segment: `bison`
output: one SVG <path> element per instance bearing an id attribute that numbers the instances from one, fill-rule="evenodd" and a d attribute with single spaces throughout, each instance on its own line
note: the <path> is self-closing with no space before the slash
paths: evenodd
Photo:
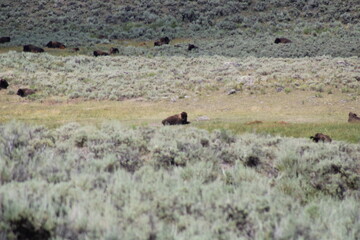
<path id="1" fill-rule="evenodd" d="M 76 52 L 81 50 L 77 47 L 75 48 L 73 48 L 72 51 Z"/>
<path id="2" fill-rule="evenodd" d="M 189 44 L 188 47 L 188 51 L 191 51 L 193 49 L 197 49 L 198 47 L 192 44 Z"/>
<path id="3" fill-rule="evenodd" d="M 51 41 L 47 43 L 46 47 L 50 48 L 54 48 L 65 49 L 66 47 L 64 44 L 56 41 Z"/>
<path id="4" fill-rule="evenodd" d="M 110 48 L 109 53 L 112 54 L 118 54 L 119 52 L 118 48 L 112 48 L 114 47 Z"/>
<path id="5" fill-rule="evenodd" d="M 44 52 L 44 49 L 43 49 L 39 47 L 37 47 L 33 45 L 25 45 L 23 46 L 23 50 L 24 52 L 28 52 L 39 53 Z"/>
<path id="6" fill-rule="evenodd" d="M 360 123 L 360 117 L 357 116 L 357 114 L 350 112 L 349 111 L 349 115 L 348 122 L 351 123 Z"/>
<path id="7" fill-rule="evenodd" d="M 327 135 L 320 133 L 316 133 L 315 136 L 310 136 L 310 140 L 311 139 L 315 142 L 320 142 L 318 141 L 327 142 L 332 142 L 332 139 Z"/>
<path id="8" fill-rule="evenodd" d="M 0 79 L 0 90 L 3 89 L 7 89 L 8 85 L 9 86 L 8 82 L 4 79 Z"/>
<path id="9" fill-rule="evenodd" d="M 0 43 L 3 43 L 10 42 L 10 37 L 0 37 Z"/>
<path id="10" fill-rule="evenodd" d="M 282 43 L 283 44 L 291 43 L 292 41 L 286 38 L 276 38 L 274 42 L 276 44 Z"/>
<path id="11" fill-rule="evenodd" d="M 95 57 L 100 56 L 108 56 L 109 54 L 109 53 L 99 50 L 97 50 L 93 52 L 93 54 Z"/>
<path id="12" fill-rule="evenodd" d="M 161 46 L 165 44 L 169 44 L 170 43 L 170 39 L 167 37 L 162 37 L 164 38 L 160 38 L 160 40 L 154 42 L 154 46 Z"/>
<path id="13" fill-rule="evenodd" d="M 179 125 L 187 124 L 191 123 L 187 121 L 187 114 L 186 112 L 182 112 L 182 113 L 171 116 L 163 120 L 162 123 L 164 125 Z"/>
<path id="14" fill-rule="evenodd" d="M 36 91 L 36 90 L 25 88 L 21 88 L 23 89 L 18 89 L 17 94 L 18 95 L 22 97 L 26 97 L 27 96 L 35 93 Z"/>

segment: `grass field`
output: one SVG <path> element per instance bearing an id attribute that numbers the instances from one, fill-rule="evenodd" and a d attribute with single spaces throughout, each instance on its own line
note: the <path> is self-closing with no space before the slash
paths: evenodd
<path id="1" fill-rule="evenodd" d="M 97 125 L 107 120 L 117 120 L 129 126 L 160 126 L 161 120 L 171 115 L 184 111 L 188 113 L 193 126 L 210 130 L 217 129 L 229 129 L 236 133 L 252 132 L 265 133 L 291 137 L 308 137 L 318 132 L 328 133 L 335 140 L 342 140 L 356 143 L 360 142 L 360 124 L 349 124 L 347 120 L 349 112 L 360 112 L 358 100 L 353 100 L 344 93 L 324 94 L 323 98 L 317 98 L 313 92 L 299 91 L 288 93 L 277 93 L 258 95 L 250 95 L 238 93 L 237 95 L 227 95 L 222 92 L 215 92 L 210 96 L 203 96 L 178 100 L 174 102 L 164 100 L 160 101 L 150 102 L 139 99 L 120 101 L 99 101 L 76 99 L 67 99 L 63 97 L 56 97 L 39 100 L 27 100 L 15 95 L 7 95 L 4 90 L 0 94 L 0 121 L 5 122 L 15 119 L 35 124 L 56 127 L 71 122 L 78 122 L 84 124 L 93 124 Z"/>
<path id="2" fill-rule="evenodd" d="M 112 56 L 108 58 L 98 58 L 67 52 L 54 51 L 43 55 L 18 53 L 13 50 L 0 54 L 0 77 L 9 80 L 10 88 L 0 90 L 0 240 L 21 239 L 30 234 L 36 239 L 120 239 L 174 240 L 185 239 L 359 239 L 360 159 L 360 124 L 351 124 L 347 122 L 349 112 L 360 113 L 359 92 L 357 88 L 358 58 L 332 58 L 328 57 L 289 59 L 206 57 L 186 57 Z M 186 110 L 190 124 L 185 126 L 162 126 L 161 119 Z M 332 137 L 333 143 L 314 143 L 308 137 L 319 131 Z M 23 98 L 15 95 L 19 87 L 39 89 L 36 94 Z M 235 94 L 227 95 L 234 88 Z"/>

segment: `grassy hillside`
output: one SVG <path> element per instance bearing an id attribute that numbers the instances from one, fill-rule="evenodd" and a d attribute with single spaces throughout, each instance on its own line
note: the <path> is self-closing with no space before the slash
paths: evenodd
<path id="1" fill-rule="evenodd" d="M 8 89 L 0 89 L 0 240 L 95 239 L 118 240 L 220 239 L 360 239 L 360 124 L 347 122 L 349 112 L 360 114 L 360 2 L 356 0 L 341 1 L 317 0 L 241 0 L 237 1 L 215 0 L 162 1 L 126 0 L 48 0 L 23 1 L 1 0 L 0 5 L 0 37 L 11 36 L 11 42 L 0 44 L 0 77 L 9 83 Z M 68 47 L 62 50 L 45 48 L 45 54 L 23 53 L 22 44 L 33 44 L 43 47 L 50 40 L 61 41 Z M 190 126 L 162 126 L 161 119 L 183 111 L 188 113 Z M 334 140 L 330 143 L 314 143 L 308 137 L 318 132 L 328 134 Z M 110 47 L 117 47 L 120 53 L 104 57 L 93 57 L 93 50 L 108 51 Z M 154 48 L 154 40 L 164 36 L 172 38 L 170 44 Z M 16 94 L 20 87 L 36 90 L 35 94 L 22 98 Z M 291 44 L 274 44 L 275 37 L 291 38 Z M 187 49 L 190 42 L 199 47 L 191 51 Z M 80 51 L 74 52 L 71 47 L 80 47 Z"/>
<path id="2" fill-rule="evenodd" d="M 172 0 L 162 1 L 117 1 L 113 0 L 105 1 L 38 1 L 19 1 L 3 0 L 0 9 L 0 36 L 12 36 L 12 41 L 4 46 L 14 46 L 31 43 L 43 46 L 50 40 L 64 41 L 68 46 L 90 46 L 97 43 L 108 43 L 118 39 L 130 39 L 151 40 L 156 39 L 165 35 L 171 38 L 186 38 L 197 39 L 202 48 L 208 50 L 201 54 L 217 54 L 231 56 L 244 56 L 251 52 L 252 56 L 265 57 L 298 57 L 327 55 L 347 57 L 352 56 L 360 56 L 359 44 L 360 32 L 360 2 L 355 0 L 340 1 L 316 0 L 307 1 L 255 0 L 230 1 L 222 0 L 205 1 L 201 0 L 193 1 L 176 1 Z M 287 49 L 282 55 L 270 55 L 265 53 L 273 48 L 269 43 L 273 42 L 275 37 L 286 36 L 296 42 L 290 53 Z M 227 51 L 228 47 L 236 51 Z"/>
<path id="3" fill-rule="evenodd" d="M 244 239 L 356 239 L 360 237 L 359 219 L 360 159 L 360 149 L 358 145 L 335 142 L 328 144 L 316 144 L 307 139 L 282 138 L 265 135 L 246 134 L 239 137 L 225 131 L 215 131 L 211 133 L 189 127 L 145 127 L 129 128 L 115 122 L 105 123 L 98 127 L 68 124 L 52 130 L 42 127 L 30 126 L 17 122 L 0 125 L 0 239 L 23 239 L 26 233 L 31 233 L 35 239 Z"/>
<path id="4" fill-rule="evenodd" d="M 107 119 L 117 120 L 129 126 L 148 125 L 159 125 L 162 119 L 170 115 L 184 111 L 188 112 L 192 125 L 210 130 L 222 128 L 231 130 L 235 133 L 257 132 L 296 137 L 307 137 L 321 131 L 328 134 L 335 140 L 341 140 L 355 143 L 359 142 L 360 124 L 351 125 L 347 123 L 348 112 L 360 113 L 358 58 L 333 58 L 327 57 L 305 58 L 233 58 L 218 56 L 204 56 L 192 57 L 174 56 L 170 57 L 118 56 L 102 57 L 98 58 L 74 54 L 64 50 L 50 50 L 50 53 L 40 54 L 9 52 L 0 55 L 0 68 L 2 75 L 10 84 L 7 90 L 0 90 L 0 122 L 7 122 L 13 119 L 54 127 L 73 121 L 91 124 L 99 124 Z M 24 87 L 37 89 L 36 94 L 23 98 L 16 95 L 17 90 Z M 261 120 L 260 124 L 246 124 Z"/>
<path id="5" fill-rule="evenodd" d="M 281 92 L 288 93 L 295 90 L 312 91 L 319 97 L 337 92 L 348 94 L 356 100 L 360 93 L 360 74 L 358 68 L 360 61 L 358 57 L 348 58 L 336 58 L 324 57 L 293 59 L 287 58 L 230 58 L 217 56 L 205 57 L 155 57 L 133 56 L 100 57 L 76 56 L 60 57 L 44 54 L 19 53 L 13 51 L 6 54 L 0 54 L 0 61 L 1 77 L 7 79 L 10 85 L 8 92 L 9 95 L 16 93 L 18 87 L 27 87 L 39 89 L 38 93 L 32 96 L 33 99 L 40 99 L 52 96 L 65 96 L 72 99 L 79 98 L 102 100 L 113 100 L 136 99 L 150 100 L 171 99 L 175 101 L 182 98 L 200 96 L 212 93 L 219 90 L 225 94 L 230 90 L 235 90 L 242 94 L 261 94 Z"/>

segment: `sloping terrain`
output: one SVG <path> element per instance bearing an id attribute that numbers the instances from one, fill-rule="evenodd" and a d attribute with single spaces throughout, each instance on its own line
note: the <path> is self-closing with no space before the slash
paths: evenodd
<path id="1" fill-rule="evenodd" d="M 68 46 L 78 46 L 91 45 L 97 43 L 108 43 L 116 39 L 137 39 L 146 40 L 159 38 L 165 35 L 171 38 L 183 38 L 200 39 L 199 44 L 203 50 L 202 54 L 214 54 L 230 56 L 247 56 L 250 52 L 253 56 L 266 57 L 296 57 L 328 55 L 345 57 L 350 56 L 360 56 L 359 47 L 360 29 L 359 25 L 360 13 L 360 2 L 355 0 L 341 1 L 316 0 L 302 1 L 257 1 L 253 0 L 233 1 L 218 0 L 208 1 L 113 1 L 63 1 L 59 0 L 43 1 L 15 1 L 5 0 L 1 2 L 0 15 L 0 36 L 12 36 L 12 41 L 4 46 L 12 46 L 32 43 L 43 46 L 50 40 L 64 41 Z M 276 37 L 288 37 L 295 42 L 294 46 L 279 55 L 272 52 L 272 43 Z"/>

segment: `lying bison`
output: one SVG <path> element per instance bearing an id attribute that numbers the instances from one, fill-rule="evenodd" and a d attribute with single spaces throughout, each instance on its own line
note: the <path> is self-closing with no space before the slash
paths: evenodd
<path id="1" fill-rule="evenodd" d="M 191 123 L 187 121 L 187 114 L 186 112 L 182 112 L 182 113 L 171 116 L 163 120 L 162 123 L 164 125 L 179 125 L 187 124 Z"/>
<path id="2" fill-rule="evenodd" d="M 154 46 L 161 46 L 165 44 L 169 44 L 170 43 L 170 39 L 167 37 L 162 37 L 164 38 L 160 38 L 160 40 L 154 42 Z"/>
<path id="3" fill-rule="evenodd" d="M 192 44 L 189 44 L 188 47 L 188 51 L 191 51 L 193 49 L 197 49 L 198 47 Z"/>
<path id="4" fill-rule="evenodd" d="M 320 142 L 318 141 L 327 142 L 332 142 L 332 139 L 327 135 L 320 133 L 316 133 L 315 136 L 311 136 L 310 139 L 311 139 L 315 142 Z"/>
<path id="5" fill-rule="evenodd" d="M 0 79 L 0 90 L 3 89 L 7 89 L 8 85 L 9 86 L 8 82 L 4 79 Z"/>
<path id="6" fill-rule="evenodd" d="M 351 123 L 360 123 L 360 117 L 357 116 L 357 114 L 350 112 L 349 115 L 348 122 Z"/>
<path id="7" fill-rule="evenodd" d="M 109 53 L 112 54 L 118 54 L 119 52 L 118 48 L 112 48 L 114 47 L 110 48 Z"/>
<path id="8" fill-rule="evenodd" d="M 281 43 L 284 44 L 291 43 L 292 41 L 286 38 L 276 38 L 274 43 L 277 44 Z"/>
<path id="9" fill-rule="evenodd" d="M 3 43 L 10 42 L 10 37 L 0 37 L 0 43 Z"/>
<path id="10" fill-rule="evenodd" d="M 97 50 L 93 52 L 93 54 L 95 57 L 100 56 L 108 56 L 109 54 L 109 53 L 99 50 Z"/>
<path id="11" fill-rule="evenodd" d="M 24 52 L 28 52 L 39 53 L 44 52 L 44 50 L 42 48 L 34 46 L 35 45 L 25 45 L 23 46 L 23 50 Z"/>
<path id="12" fill-rule="evenodd" d="M 23 89 L 18 89 L 17 94 L 18 95 L 22 97 L 25 97 L 35 93 L 36 91 L 36 90 L 25 88 L 21 88 Z"/>
<path id="13" fill-rule="evenodd" d="M 66 47 L 63 43 L 55 41 L 51 41 L 47 43 L 46 47 L 50 48 L 54 48 L 65 49 Z"/>

